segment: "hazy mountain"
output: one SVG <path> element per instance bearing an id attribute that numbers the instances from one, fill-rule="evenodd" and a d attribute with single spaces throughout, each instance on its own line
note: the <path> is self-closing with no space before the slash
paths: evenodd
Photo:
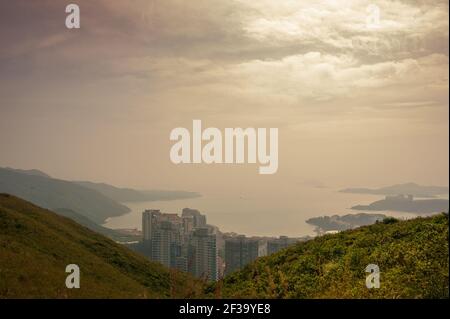
<path id="1" fill-rule="evenodd" d="M 107 217 L 118 216 L 129 212 L 129 208 L 96 191 L 72 182 L 50 178 L 39 175 L 31 175 L 18 170 L 4 169 L 0 167 L 0 192 L 14 195 L 29 201 L 44 208 L 55 209 L 66 208 L 84 216 L 95 222 L 100 224 L 104 222 Z"/>
<path id="2" fill-rule="evenodd" d="M 242 270 L 228 276 L 221 282 L 208 288 L 212 296 L 216 289 L 221 289 L 222 297 L 227 298 L 391 298 L 449 298 L 449 277 L 448 214 L 440 214 L 434 217 L 400 221 L 390 218 L 382 222 L 332 235 L 319 236 L 312 240 L 297 244 L 267 257 L 259 258 Z M 370 264 L 376 264 L 381 272 L 379 289 L 370 289 L 366 288 L 366 267 Z"/>
<path id="3" fill-rule="evenodd" d="M 20 169 L 16 169 L 8 167 L 5 168 L 5 170 L 7 170 L 18 173 L 22 173 L 22 174 L 38 176 L 44 177 L 51 178 L 49 175 L 39 170 L 35 169 L 26 170 Z"/>
<path id="4" fill-rule="evenodd" d="M 424 214 L 440 212 L 448 212 L 449 206 L 449 201 L 445 199 L 437 199 L 415 200 L 408 198 L 404 196 L 399 195 L 397 196 L 388 197 L 382 200 L 376 201 L 368 205 L 358 205 L 351 207 L 351 209 L 358 210 L 381 211 L 391 210 L 395 211 L 404 212 L 409 212 L 421 214 Z"/>
<path id="5" fill-rule="evenodd" d="M 201 195 L 195 192 L 177 191 L 149 190 L 138 190 L 127 188 L 120 188 L 103 183 L 96 183 L 85 181 L 77 181 L 76 183 L 82 186 L 95 190 L 112 199 L 118 202 L 150 201 L 168 200 L 172 200 L 190 198 L 200 197 Z"/>
<path id="6" fill-rule="evenodd" d="M 0 298 L 79 298 L 164 298 L 168 297 L 181 298 L 197 297 L 196 293 L 201 291 L 201 283 L 188 275 L 168 269 L 159 264 L 152 262 L 105 237 L 77 224 L 71 220 L 10 195 L 0 194 Z M 65 269 L 68 264 L 78 264 L 81 274 L 80 289 L 67 289 L 65 285 L 66 275 Z"/>
<path id="7" fill-rule="evenodd" d="M 335 230 L 341 231 L 358 227 L 372 224 L 378 221 L 381 221 L 388 216 L 381 214 L 373 214 L 361 213 L 359 214 L 349 214 L 341 216 L 336 215 L 330 216 L 324 216 L 311 218 L 305 221 L 307 223 L 316 226 L 316 231 L 320 233 L 321 232 Z"/>
<path id="8" fill-rule="evenodd" d="M 412 195 L 415 197 L 432 197 L 442 195 L 449 195 L 449 188 L 440 186 L 423 186 L 413 183 L 406 183 L 404 184 L 399 184 L 391 186 L 384 187 L 376 189 L 364 188 L 349 188 L 341 190 L 339 192 L 350 193 L 366 194 L 385 195 L 398 195 L 403 194 L 408 195 Z"/>

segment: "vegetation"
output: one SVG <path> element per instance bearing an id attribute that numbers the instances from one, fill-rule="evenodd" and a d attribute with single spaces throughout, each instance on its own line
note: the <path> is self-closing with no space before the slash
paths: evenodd
<path id="1" fill-rule="evenodd" d="M 341 216 L 337 215 L 327 216 L 322 216 L 310 218 L 305 222 L 315 226 L 315 231 L 319 234 L 328 231 L 332 231 L 336 230 L 341 231 L 351 229 L 358 227 L 372 224 L 383 219 L 387 218 L 387 216 L 382 214 L 376 214 L 361 213 L 357 214 L 349 214 Z"/>
<path id="2" fill-rule="evenodd" d="M 211 295 L 217 295 L 218 291 L 221 296 L 227 298 L 367 298 L 449 298 L 448 214 L 441 214 L 436 216 L 405 221 L 400 221 L 390 218 L 382 222 L 332 235 L 326 235 L 307 242 L 299 243 L 268 257 L 260 258 L 240 271 L 230 275 L 220 282 L 209 287 L 207 292 Z M 368 264 L 377 264 L 380 269 L 380 289 L 368 289 L 365 284 L 367 274 L 364 270 Z"/>
<path id="3" fill-rule="evenodd" d="M 198 298 L 211 297 L 236 298 L 449 298 L 448 214 L 405 221 L 389 218 L 372 225 L 331 235 L 325 235 L 295 245 L 270 256 L 257 259 L 254 263 L 216 283 L 207 285 L 187 274 L 169 270 L 160 264 L 154 263 L 105 237 L 90 230 L 69 219 L 10 195 L 0 194 L 0 298 Z M 75 263 L 81 268 L 81 289 L 67 289 L 65 285 L 65 266 Z M 380 289 L 368 289 L 365 284 L 366 274 L 365 269 L 368 264 L 377 264 L 381 270 Z"/>
<path id="4" fill-rule="evenodd" d="M 145 258 L 110 240 L 66 218 L 10 195 L 0 194 L 0 298 L 171 298 L 193 298 L 202 292 L 203 283 L 186 274 L 171 271 L 159 264 L 150 262 Z M 81 271 L 81 289 L 67 289 L 65 285 L 66 276 L 65 269 L 67 264 L 77 264 Z"/>
<path id="5" fill-rule="evenodd" d="M 397 223 L 399 220 L 393 217 L 387 217 L 385 218 L 381 221 L 385 224 L 390 224 Z"/>

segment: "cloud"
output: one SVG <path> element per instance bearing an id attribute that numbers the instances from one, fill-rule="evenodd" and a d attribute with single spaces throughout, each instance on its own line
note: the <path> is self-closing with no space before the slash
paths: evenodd
<path id="1" fill-rule="evenodd" d="M 74 32 L 64 28 L 64 5 L 51 1 L 42 1 L 29 7 L 28 2 L 19 0 L 2 4 L 6 16 L 1 21 L 2 46 L 0 50 L 1 84 L 0 93 L 9 100 L 0 107 L 12 109 L 24 99 L 21 92 L 28 91 L 27 100 L 36 99 L 43 106 L 47 98 L 62 101 L 84 95 L 79 103 L 108 115 L 122 107 L 110 104 L 127 103 L 132 115 L 140 110 L 167 119 L 169 115 L 190 116 L 190 111 L 209 115 L 220 114 L 221 118 L 252 119 L 256 109 L 260 119 L 268 121 L 277 113 L 290 115 L 278 118 L 278 122 L 307 121 L 324 121 L 327 116 L 386 116 L 387 109 L 402 113 L 402 117 L 419 117 L 410 110 L 423 104 L 428 109 L 445 108 L 448 102 L 448 19 L 448 4 L 444 1 L 431 4 L 426 1 L 377 1 L 380 11 L 379 28 L 368 28 L 367 23 L 369 1 L 297 1 L 203 0 L 186 2 L 181 0 L 81 1 L 82 29 Z M 155 104 L 163 106 L 165 110 L 156 110 Z"/>
<path id="2" fill-rule="evenodd" d="M 66 3 L 52 0 L 0 1 L 0 143 L 4 165 L 39 166 L 56 176 L 104 180 L 114 183 L 147 185 L 153 181 L 162 181 L 166 187 L 194 187 L 232 189 L 238 179 L 243 190 L 255 198 L 273 198 L 281 196 L 276 191 L 296 184 L 300 178 L 319 180 L 329 185 L 339 185 L 343 180 L 355 183 L 371 178 L 378 179 L 414 179 L 432 183 L 447 178 L 448 167 L 448 1 L 376 0 L 380 10 L 380 24 L 375 28 L 367 26 L 368 7 L 373 1 L 347 0 L 310 1 L 284 0 L 132 0 L 128 1 L 78 0 L 81 10 L 81 30 L 67 30 L 64 25 Z M 248 181 L 224 168 L 210 167 L 216 178 L 227 182 L 211 185 L 211 174 L 199 175 L 196 167 L 174 169 L 168 161 L 168 134 L 174 127 L 189 126 L 195 118 L 212 127 L 278 127 L 280 131 L 280 170 L 278 179 L 269 185 L 277 190 L 262 195 L 253 191 L 270 186 L 249 177 Z"/>

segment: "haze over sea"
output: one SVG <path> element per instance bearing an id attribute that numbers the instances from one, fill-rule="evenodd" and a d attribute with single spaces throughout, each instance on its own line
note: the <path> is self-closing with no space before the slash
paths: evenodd
<path id="1" fill-rule="evenodd" d="M 188 199 L 165 201 L 129 202 L 123 203 L 130 208 L 131 212 L 121 216 L 108 219 L 104 226 L 115 229 L 120 228 L 134 228 L 141 229 L 142 213 L 145 209 L 159 209 L 164 213 L 181 213 L 182 208 L 188 207 L 197 209 L 207 216 L 208 223 L 219 227 L 222 232 L 234 232 L 251 236 L 277 236 L 284 235 L 294 237 L 309 235 L 314 235 L 314 227 L 304 221 L 312 217 L 327 215 L 339 215 L 363 213 L 363 211 L 350 210 L 350 207 L 360 204 L 368 204 L 374 201 L 384 198 L 384 196 L 359 194 L 341 193 L 337 191 L 341 188 L 325 188 L 299 187 L 295 191 L 287 189 L 281 194 L 277 193 L 261 202 L 257 194 L 240 194 L 234 191 L 217 193 L 206 191 L 202 192 L 203 197 Z M 418 215 L 411 213 L 386 211 L 372 212 L 367 213 L 379 213 L 400 218 L 410 218 Z"/>

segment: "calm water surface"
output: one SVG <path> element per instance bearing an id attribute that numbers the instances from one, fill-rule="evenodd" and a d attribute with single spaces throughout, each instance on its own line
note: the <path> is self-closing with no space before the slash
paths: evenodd
<path id="1" fill-rule="evenodd" d="M 351 213 L 360 213 L 364 211 L 351 211 L 350 207 L 359 204 L 368 204 L 384 197 L 377 195 L 369 195 L 340 193 L 337 189 L 323 188 L 306 188 L 294 193 L 286 191 L 283 196 L 266 196 L 263 203 L 258 199 L 257 195 L 244 197 L 238 194 L 229 194 L 204 192 L 202 197 L 197 198 L 168 201 L 130 202 L 124 204 L 130 208 L 131 212 L 121 216 L 108 219 L 104 226 L 111 228 L 134 228 L 141 229 L 141 220 L 142 212 L 146 209 L 159 209 L 163 212 L 170 213 L 181 213 L 182 208 L 186 207 L 198 209 L 207 216 L 208 223 L 218 226 L 222 231 L 227 232 L 231 231 L 248 235 L 271 236 L 295 236 L 314 235 L 314 227 L 304 222 L 308 218 L 325 215 L 343 215 Z M 371 212 L 380 213 L 399 218 L 407 218 L 416 217 L 414 213 L 390 212 Z"/>

